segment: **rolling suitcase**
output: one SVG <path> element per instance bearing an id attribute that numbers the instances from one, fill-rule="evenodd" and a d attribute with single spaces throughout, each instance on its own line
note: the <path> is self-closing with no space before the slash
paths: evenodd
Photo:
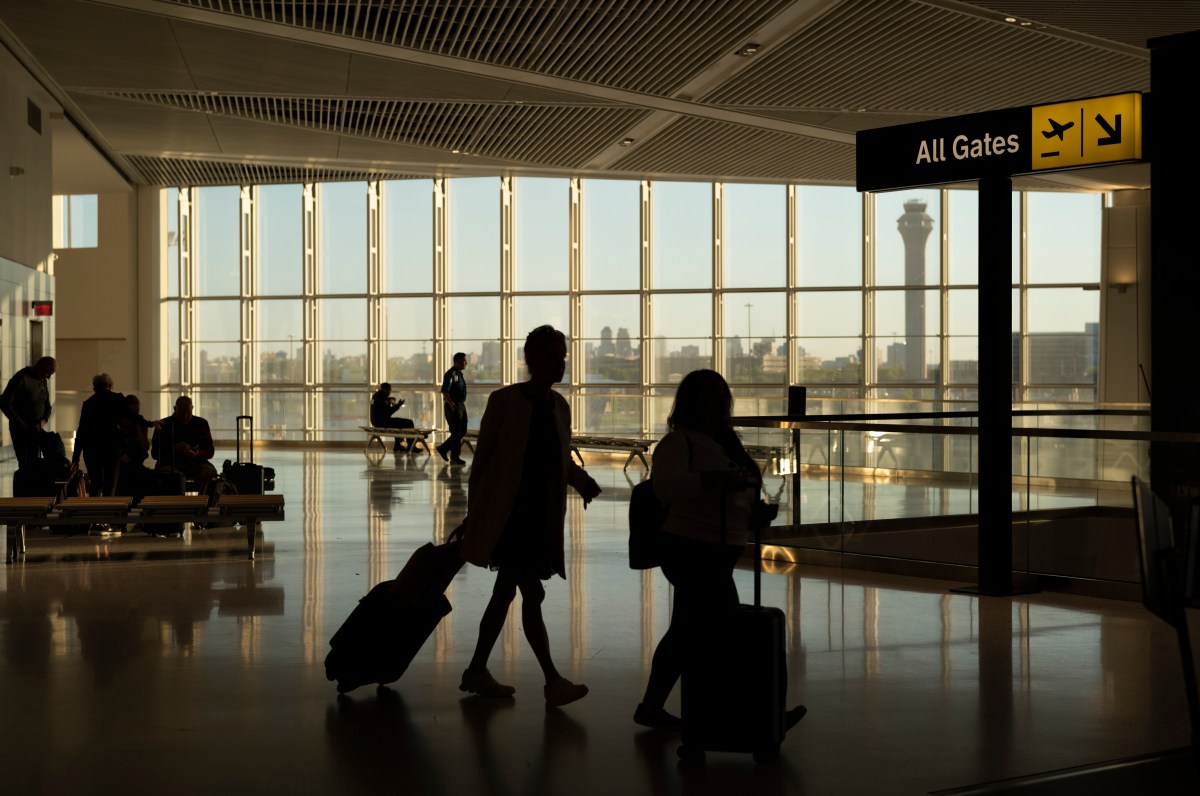
<path id="1" fill-rule="evenodd" d="M 708 625 L 703 639 L 694 639 L 681 679 L 682 732 L 678 756 L 684 759 L 700 759 L 707 750 L 752 753 L 756 761 L 770 759 L 777 754 L 787 729 L 785 704 L 787 679 L 785 614 L 780 609 L 761 606 L 761 534 L 755 529 L 754 604 L 739 607 L 714 618 Z M 724 508 L 722 504 L 722 534 L 724 530 Z"/>
<path id="2" fill-rule="evenodd" d="M 452 610 L 444 593 L 450 582 L 464 564 L 458 549 L 459 531 L 455 531 L 448 542 L 441 545 L 425 544 L 415 552 L 395 580 L 380 582 L 362 599 L 330 641 L 331 650 L 325 660 L 326 678 L 337 683 L 338 693 L 345 693 L 366 684 L 386 685 L 399 679 L 442 618 Z"/>
<path id="3" fill-rule="evenodd" d="M 237 416 L 237 445 L 235 462 L 225 461 L 222 468 L 222 476 L 231 482 L 240 495 L 261 494 L 274 488 L 274 470 L 254 463 L 253 417 L 248 415 Z M 242 461 L 241 454 L 242 420 L 248 421 L 248 461 Z"/>

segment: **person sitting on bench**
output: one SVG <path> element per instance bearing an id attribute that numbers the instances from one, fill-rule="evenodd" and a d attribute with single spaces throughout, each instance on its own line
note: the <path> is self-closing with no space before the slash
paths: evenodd
<path id="1" fill-rule="evenodd" d="M 372 396 L 370 410 L 370 422 L 372 427 L 379 428 L 410 429 L 414 428 L 414 423 L 411 419 L 391 417 L 404 405 L 404 400 L 391 397 L 391 383 L 384 382 Z M 402 439 L 396 436 L 392 452 L 401 453 Z M 416 444 L 416 438 L 408 438 L 406 452 L 412 452 Z"/>
<path id="2" fill-rule="evenodd" d="M 219 475 L 210 460 L 216 454 L 209 424 L 204 418 L 192 414 L 193 400 L 187 396 L 181 396 L 176 400 L 173 414 L 163 420 L 161 428 L 155 430 L 151 443 L 151 454 L 157 461 L 157 469 L 177 470 L 194 483 L 198 493 L 205 494 L 209 483 Z"/>

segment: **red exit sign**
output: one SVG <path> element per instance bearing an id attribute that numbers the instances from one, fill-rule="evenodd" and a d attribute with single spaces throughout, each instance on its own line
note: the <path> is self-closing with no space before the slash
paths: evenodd
<path id="1" fill-rule="evenodd" d="M 53 301 L 35 301 L 37 300 L 31 302 L 32 311 L 34 316 L 39 317 L 48 317 L 53 315 Z"/>

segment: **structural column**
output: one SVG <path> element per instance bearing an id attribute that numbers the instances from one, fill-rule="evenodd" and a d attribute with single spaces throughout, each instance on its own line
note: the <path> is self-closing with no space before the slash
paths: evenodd
<path id="1" fill-rule="evenodd" d="M 991 595 L 1012 594 L 1011 426 L 1012 422 L 1011 346 L 1012 313 L 1011 308 L 1012 206 L 1010 177 L 983 177 L 979 182 L 978 256 L 979 282 L 978 310 L 979 504 L 978 542 L 979 593 Z"/>

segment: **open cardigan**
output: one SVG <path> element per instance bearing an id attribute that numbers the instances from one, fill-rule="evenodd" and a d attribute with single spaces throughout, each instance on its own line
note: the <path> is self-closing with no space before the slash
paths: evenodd
<path id="1" fill-rule="evenodd" d="M 473 564 L 486 567 L 513 508 L 518 492 L 529 435 L 533 404 L 523 394 L 519 385 L 512 385 L 495 391 L 490 395 L 481 422 L 469 479 L 467 523 L 461 549 L 462 558 Z M 555 572 L 565 579 L 563 530 L 566 506 L 566 487 L 587 478 L 586 472 L 573 461 L 570 453 L 571 425 L 570 408 L 565 398 L 552 390 L 554 422 L 558 434 L 561 462 L 559 483 L 549 489 L 550 505 L 546 506 L 552 565 Z"/>

